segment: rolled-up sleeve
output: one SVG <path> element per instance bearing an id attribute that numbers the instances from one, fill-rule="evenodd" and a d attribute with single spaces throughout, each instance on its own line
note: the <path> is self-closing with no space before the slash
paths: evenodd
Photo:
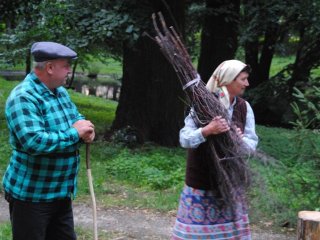
<path id="1" fill-rule="evenodd" d="M 196 148 L 202 143 L 206 141 L 201 132 L 201 129 L 203 128 L 198 128 L 195 123 L 190 113 L 185 119 L 184 121 L 185 125 L 180 131 L 179 137 L 180 145 L 184 148 Z"/>
<path id="2" fill-rule="evenodd" d="M 247 101 L 246 103 L 247 107 L 246 124 L 245 126 L 243 139 L 246 144 L 251 150 L 255 150 L 258 144 L 258 137 L 255 130 L 255 120 L 253 111 L 249 103 Z"/>

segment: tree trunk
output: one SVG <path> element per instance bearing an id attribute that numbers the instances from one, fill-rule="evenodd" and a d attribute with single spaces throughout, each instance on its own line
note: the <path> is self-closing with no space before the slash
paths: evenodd
<path id="1" fill-rule="evenodd" d="M 31 71 L 31 56 L 30 51 L 28 48 L 26 55 L 26 75 L 30 73 Z"/>
<path id="2" fill-rule="evenodd" d="M 258 63 L 259 57 L 258 59 L 259 53 L 259 45 L 258 36 L 256 39 L 249 41 L 248 40 L 245 44 L 245 59 L 246 63 L 250 65 L 253 70 L 258 68 Z"/>
<path id="3" fill-rule="evenodd" d="M 184 117 L 184 105 L 181 99 L 184 95 L 179 81 L 172 67 L 162 55 L 157 45 L 150 39 L 146 37 L 141 37 L 133 47 L 125 44 L 123 51 L 123 76 L 120 97 L 115 119 L 111 128 L 115 130 L 130 126 L 138 130 L 144 141 L 152 141 L 164 146 L 176 146 L 178 143 L 178 137 L 179 131 L 182 126 Z M 169 2 L 171 11 L 175 13 L 175 20 L 180 30 L 183 30 L 184 16 L 184 1 L 179 1 Z M 160 8 L 156 8 L 155 12 L 160 11 L 163 13 L 168 25 L 172 25 L 172 15 L 168 16 L 168 10 L 162 3 Z"/>
<path id="4" fill-rule="evenodd" d="M 257 65 L 255 61 L 252 67 L 252 73 L 250 77 L 250 88 L 254 88 L 260 84 L 264 82 L 269 80 L 270 66 L 271 68 L 272 59 L 274 54 L 275 48 L 276 43 L 279 36 L 279 25 L 277 24 L 272 24 L 272 23 L 268 25 L 266 30 L 264 34 L 264 40 L 261 52 L 260 60 L 259 58 Z M 255 58 L 256 59 L 258 59 L 259 51 L 254 50 Z M 248 48 L 246 49 L 250 51 Z M 249 61 L 248 64 L 250 65 Z"/>
<path id="5" fill-rule="evenodd" d="M 254 88 L 264 82 L 268 81 L 269 77 L 270 69 L 275 50 L 276 43 L 279 41 L 281 32 L 285 30 L 280 28 L 280 26 L 277 20 L 280 18 L 282 13 L 274 10 L 272 17 L 270 15 L 271 13 L 265 9 L 264 2 L 258 1 L 244 1 L 244 16 L 243 16 L 245 24 L 249 26 L 250 32 L 246 38 L 245 44 L 245 49 L 246 63 L 250 65 L 252 69 L 252 71 L 249 77 L 250 83 L 250 88 Z M 258 40 L 263 36 L 264 38 L 263 42 Z"/>
<path id="6" fill-rule="evenodd" d="M 301 41 L 300 46 L 297 52 L 295 62 L 293 66 L 293 70 L 291 79 L 289 81 L 289 90 L 291 93 L 293 88 L 298 82 L 302 83 L 306 83 L 309 79 L 312 68 L 319 66 L 320 62 L 320 41 L 319 36 L 317 36 L 313 38 L 312 39 L 307 37 L 303 34 L 304 32 L 305 31 L 301 30 L 300 35 Z"/>
<path id="7" fill-rule="evenodd" d="M 222 61 L 232 59 L 234 58 L 237 47 L 238 26 L 239 22 L 240 0 L 224 0 L 216 1 L 206 0 L 206 6 L 209 12 L 205 19 L 201 36 L 201 47 L 198 67 L 198 71 L 203 81 L 208 81 L 213 71 Z M 217 13 L 215 15 L 211 12 Z M 223 12 L 222 9 L 226 9 Z"/>
<path id="8" fill-rule="evenodd" d="M 245 60 L 246 64 L 250 65 L 250 66 L 252 70 L 249 77 L 250 83 L 250 88 L 253 86 L 258 85 L 254 82 L 260 78 L 258 78 L 259 60 L 259 37 L 261 33 L 262 35 L 262 29 L 255 27 L 250 33 L 250 37 L 247 37 L 247 39 L 244 43 L 245 56 Z M 252 9 L 257 9 L 259 4 L 255 1 L 248 1 L 244 0 L 243 3 L 244 8 L 243 21 L 243 25 L 247 25 L 250 26 L 250 22 L 251 22 L 254 15 L 252 12 Z"/>
<path id="9" fill-rule="evenodd" d="M 261 54 L 259 65 L 260 73 L 260 82 L 264 82 L 269 80 L 269 75 L 271 64 L 275 49 L 275 46 L 279 37 L 279 25 L 277 24 L 272 24 L 272 23 L 267 26 L 267 28 L 265 32 L 265 38 Z"/>
<path id="10" fill-rule="evenodd" d="M 249 77 L 250 83 L 250 88 L 252 88 L 252 86 L 256 86 L 258 85 L 257 81 L 259 81 L 259 75 L 258 71 L 259 67 L 259 57 L 258 59 L 259 53 L 259 45 L 258 36 L 256 39 L 249 41 L 248 40 L 245 44 L 245 58 L 246 64 L 250 65 L 252 72 L 251 72 Z"/>
<path id="11" fill-rule="evenodd" d="M 261 55 L 259 59 L 259 47 L 258 34 L 253 40 L 245 42 L 245 47 L 246 63 L 250 65 L 252 69 L 252 72 L 249 77 L 250 81 L 250 88 L 254 88 L 260 84 L 264 82 L 269 80 L 269 74 L 273 56 L 274 56 L 275 46 L 279 37 L 279 24 L 269 24 L 264 34 L 264 40 L 261 52 Z"/>
<path id="12" fill-rule="evenodd" d="M 297 239 L 300 240 L 319 240 L 320 238 L 320 212 L 312 211 L 300 211 L 298 214 L 298 220 Z"/>
<path id="13" fill-rule="evenodd" d="M 73 64 L 72 72 L 71 76 L 70 81 L 68 84 L 67 88 L 69 89 L 73 87 L 72 85 L 73 85 L 75 74 L 78 62 L 78 60 L 76 59 Z"/>

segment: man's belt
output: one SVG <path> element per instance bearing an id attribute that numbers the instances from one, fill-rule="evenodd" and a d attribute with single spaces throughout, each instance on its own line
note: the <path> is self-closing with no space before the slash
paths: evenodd
<path id="1" fill-rule="evenodd" d="M 52 153 L 46 154 L 42 154 L 39 156 L 50 158 L 64 158 L 75 157 L 79 156 L 79 150 L 77 150 L 73 152 L 62 152 Z"/>

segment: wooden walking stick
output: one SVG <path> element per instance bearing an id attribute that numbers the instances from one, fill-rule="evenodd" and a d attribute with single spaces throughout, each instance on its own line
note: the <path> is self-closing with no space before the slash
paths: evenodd
<path id="1" fill-rule="evenodd" d="M 89 184 L 89 188 L 92 202 L 93 218 L 93 224 L 94 236 L 94 240 L 98 240 L 97 222 L 96 203 L 94 191 L 90 165 L 90 145 L 88 142 L 86 145 L 86 165 L 88 180 Z"/>

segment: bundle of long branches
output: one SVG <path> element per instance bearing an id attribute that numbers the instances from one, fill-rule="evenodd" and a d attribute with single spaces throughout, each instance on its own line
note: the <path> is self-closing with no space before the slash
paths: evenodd
<path id="1" fill-rule="evenodd" d="M 222 105 L 216 96 L 208 91 L 204 83 L 194 68 L 190 57 L 179 36 L 173 27 L 168 28 L 161 13 L 158 13 L 158 21 L 155 13 L 152 15 L 153 23 L 156 34 L 155 39 L 161 51 L 173 67 L 180 81 L 187 96 L 191 109 L 191 114 L 197 126 L 201 127 L 205 126 L 212 121 L 214 117 L 221 116 L 226 119 L 229 119 L 226 108 Z M 236 126 L 230 122 L 230 131 L 220 134 L 208 137 L 207 142 L 210 156 L 208 164 L 210 172 L 210 182 L 219 188 L 212 190 L 217 191 L 225 203 L 235 205 L 239 197 L 243 197 L 244 190 L 249 186 L 249 171 L 246 162 L 246 149 L 243 144 L 243 140 L 239 136 L 236 130 Z"/>

